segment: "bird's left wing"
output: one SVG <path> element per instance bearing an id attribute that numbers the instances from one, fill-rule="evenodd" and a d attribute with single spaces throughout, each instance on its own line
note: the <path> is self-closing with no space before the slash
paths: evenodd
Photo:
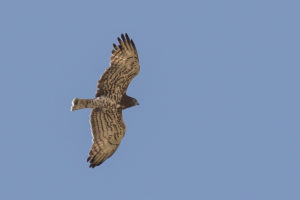
<path id="1" fill-rule="evenodd" d="M 124 94 L 125 94 L 129 84 L 132 80 L 139 72 L 140 68 L 137 50 L 133 41 L 126 33 L 124 37 L 123 33 L 119 39 L 118 37 L 119 45 L 113 44 L 114 48 L 112 51 L 110 66 L 103 74 L 98 82 L 98 89 L 96 94 L 96 98 L 102 95 L 109 96 L 119 102 Z"/>
<path id="2" fill-rule="evenodd" d="M 113 108 L 107 109 L 103 109 L 97 108 L 92 110 L 90 118 L 90 121 L 93 138 L 93 143 L 91 148 L 89 154 L 87 161 L 90 162 L 90 167 L 93 168 L 101 164 L 114 153 L 117 149 L 125 133 L 126 127 L 122 117 L 122 113 L 121 109 Z"/>

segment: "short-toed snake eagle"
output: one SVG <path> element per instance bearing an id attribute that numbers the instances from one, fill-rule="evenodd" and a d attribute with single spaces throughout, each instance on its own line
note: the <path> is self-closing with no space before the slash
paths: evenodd
<path id="1" fill-rule="evenodd" d="M 101 164 L 116 151 L 125 133 L 126 127 L 122 115 L 122 110 L 133 106 L 138 105 L 138 101 L 134 98 L 127 96 L 126 92 L 129 84 L 132 80 L 139 72 L 140 69 L 138 55 L 134 42 L 129 38 L 127 34 L 123 35 L 119 39 L 118 37 L 119 45 L 113 44 L 114 49 L 112 51 L 110 66 L 104 73 L 98 82 L 98 89 L 95 98 L 91 99 L 83 99 L 75 98 L 72 103 L 71 111 L 86 108 L 91 108 L 92 110 L 90 117 L 90 122 L 93 139 L 93 143 L 91 147 L 87 161 L 90 162 L 90 167 L 93 168 Z"/>

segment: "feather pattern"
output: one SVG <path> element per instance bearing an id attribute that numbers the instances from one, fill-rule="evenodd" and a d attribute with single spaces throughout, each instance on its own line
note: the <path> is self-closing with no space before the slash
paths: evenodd
<path id="1" fill-rule="evenodd" d="M 93 138 L 93 143 L 87 161 L 90 162 L 90 167 L 93 168 L 101 164 L 114 153 L 117 149 L 126 131 L 126 127 L 122 117 L 122 110 L 116 108 L 113 104 L 110 108 L 108 107 L 105 109 L 96 108 L 92 110 L 90 117 L 90 122 Z"/>
<path id="2" fill-rule="evenodd" d="M 125 94 L 129 84 L 132 80 L 139 72 L 140 68 L 137 50 L 134 43 L 127 34 L 122 34 L 120 39 L 118 37 L 119 45 L 113 44 L 114 49 L 112 51 L 112 55 L 110 59 L 110 66 L 104 73 L 98 82 L 96 97 L 103 95 L 108 96 L 114 99 L 119 102 L 124 94 Z"/>

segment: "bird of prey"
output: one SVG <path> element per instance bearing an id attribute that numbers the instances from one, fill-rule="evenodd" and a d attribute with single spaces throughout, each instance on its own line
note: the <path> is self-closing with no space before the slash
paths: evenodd
<path id="1" fill-rule="evenodd" d="M 118 37 L 119 45 L 113 44 L 112 54 L 110 58 L 110 66 L 103 74 L 98 82 L 97 91 L 94 99 L 81 99 L 77 98 L 73 99 L 72 104 L 71 111 L 87 108 L 91 108 L 92 110 L 90 116 L 90 124 L 93 138 L 93 142 L 86 162 L 90 162 L 90 168 L 94 168 L 102 163 L 111 156 L 117 149 L 125 133 L 126 127 L 122 115 L 122 110 L 139 104 L 135 98 L 126 95 L 126 93 L 128 86 L 133 79 L 139 72 L 140 68 L 137 50 L 134 43 L 127 34 L 121 34 L 121 38 Z"/>

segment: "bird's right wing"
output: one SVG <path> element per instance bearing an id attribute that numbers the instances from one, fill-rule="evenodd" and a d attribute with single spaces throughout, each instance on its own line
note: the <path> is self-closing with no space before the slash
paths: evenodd
<path id="1" fill-rule="evenodd" d="M 125 133 L 126 127 L 122 117 L 122 113 L 121 109 L 112 108 L 108 109 L 103 109 L 97 108 L 92 110 L 90 117 L 90 121 L 93 138 L 93 143 L 91 148 L 89 154 L 87 161 L 90 162 L 90 167 L 93 168 L 101 164 L 114 153 L 117 149 Z"/>

